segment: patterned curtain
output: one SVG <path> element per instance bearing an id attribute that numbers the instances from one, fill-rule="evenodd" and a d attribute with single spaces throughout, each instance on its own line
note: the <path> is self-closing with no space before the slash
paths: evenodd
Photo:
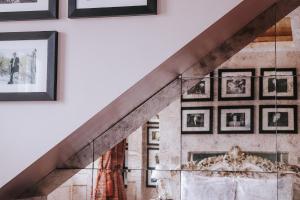
<path id="1" fill-rule="evenodd" d="M 126 140 L 120 143 L 112 149 L 110 150 L 100 157 L 99 164 L 99 168 L 97 177 L 96 184 L 94 199 L 97 200 L 126 200 L 126 196 L 125 187 L 123 181 L 122 171 L 124 166 L 125 150 Z"/>

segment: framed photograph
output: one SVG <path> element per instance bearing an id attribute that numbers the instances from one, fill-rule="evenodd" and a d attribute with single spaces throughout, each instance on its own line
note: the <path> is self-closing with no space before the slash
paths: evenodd
<path id="1" fill-rule="evenodd" d="M 251 133 L 253 133 L 254 121 L 254 106 L 222 106 L 218 107 L 218 133 L 221 134 Z"/>
<path id="2" fill-rule="evenodd" d="M 26 20 L 45 19 L 58 18 L 58 0 L 0 0 L 0 21 L 19 20 Z"/>
<path id="3" fill-rule="evenodd" d="M 150 145 L 159 145 L 160 139 L 160 131 L 158 127 L 148 127 L 147 130 L 147 144 Z"/>
<path id="4" fill-rule="evenodd" d="M 255 69 L 221 69 L 217 72 L 219 73 L 218 78 L 218 87 L 218 97 L 220 101 L 224 101 L 229 100 L 227 101 L 236 100 L 253 100 L 254 98 L 254 83 Z"/>
<path id="5" fill-rule="evenodd" d="M 56 88 L 57 56 L 57 45 L 58 33 L 53 31 L 49 32 L 22 32 L 0 33 L 0 101 L 37 101 L 56 100 Z"/>
<path id="6" fill-rule="evenodd" d="M 261 105 L 259 108 L 259 122 L 260 120 L 259 129 L 260 133 L 284 133 L 297 134 L 298 132 L 298 117 L 297 115 L 298 109 L 297 105 Z"/>
<path id="7" fill-rule="evenodd" d="M 297 99 L 297 75 L 296 68 L 262 68 L 261 70 L 260 83 L 260 90 L 259 95 L 261 100 L 268 99 Z"/>
<path id="8" fill-rule="evenodd" d="M 213 72 L 201 79 L 188 79 L 184 80 L 183 89 L 185 91 L 182 95 L 182 101 L 213 101 L 214 89 L 214 74 Z"/>
<path id="9" fill-rule="evenodd" d="M 182 107 L 182 134 L 212 134 L 213 132 L 213 107 Z"/>
<path id="10" fill-rule="evenodd" d="M 147 151 L 147 168 L 155 168 L 157 164 L 158 165 L 159 163 L 159 148 L 148 148 Z"/>
<path id="11" fill-rule="evenodd" d="M 131 15 L 153 14 L 157 14 L 157 0 L 121 0 L 123 1 L 117 0 L 100 0 L 102 1 L 96 0 L 69 0 L 69 18 L 90 17 L 112 16 Z"/>
<path id="12" fill-rule="evenodd" d="M 153 174 L 155 173 L 155 170 L 153 169 L 148 169 L 146 173 L 146 187 L 151 187 L 155 188 L 157 184 L 157 180 L 154 176 L 153 178 Z"/>

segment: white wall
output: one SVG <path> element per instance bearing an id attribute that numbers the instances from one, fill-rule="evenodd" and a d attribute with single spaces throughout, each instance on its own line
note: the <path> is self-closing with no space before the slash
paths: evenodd
<path id="1" fill-rule="evenodd" d="M 85 19 L 67 19 L 67 0 L 60 0 L 60 19 L 47 21 L 5 22 L 0 23 L 0 32 L 19 31 L 29 31 L 56 30 L 60 32 L 59 51 L 58 102 L 0 102 L 0 158 L 1 162 L 0 187 L 2 186 L 63 139 L 143 77 L 164 61 L 181 47 L 238 4 L 241 0 L 222 1 L 216 0 L 191 0 L 187 1 L 177 0 L 159 0 L 159 16 L 143 16 Z"/>

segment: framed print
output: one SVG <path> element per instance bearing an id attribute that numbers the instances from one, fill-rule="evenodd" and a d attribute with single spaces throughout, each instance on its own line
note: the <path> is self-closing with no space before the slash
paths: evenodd
<path id="1" fill-rule="evenodd" d="M 186 88 L 186 93 L 185 91 L 182 95 L 182 101 L 212 101 L 214 93 L 213 94 L 214 88 L 214 76 L 213 72 L 201 79 L 188 79 L 184 80 L 183 88 L 187 87 Z"/>
<path id="2" fill-rule="evenodd" d="M 0 21 L 17 20 L 26 20 L 45 19 L 58 18 L 58 0 L 0 0 Z"/>
<path id="3" fill-rule="evenodd" d="M 296 134 L 298 131 L 298 117 L 297 115 L 298 109 L 297 105 L 261 105 L 259 108 L 259 122 L 260 120 L 259 129 L 260 133 L 287 133 Z"/>
<path id="4" fill-rule="evenodd" d="M 147 168 L 155 168 L 157 164 L 158 165 L 159 163 L 159 148 L 148 148 L 147 151 Z"/>
<path id="5" fill-rule="evenodd" d="M 56 100 L 56 82 L 57 60 L 57 46 L 58 32 L 22 32 L 0 33 L 0 101 L 35 101 Z"/>
<path id="6" fill-rule="evenodd" d="M 262 68 L 261 70 L 260 83 L 260 91 L 259 93 L 260 99 L 293 99 L 297 99 L 297 75 L 296 68 Z"/>
<path id="7" fill-rule="evenodd" d="M 157 0 L 100 0 L 102 1 L 96 0 L 69 0 L 69 18 L 90 17 L 112 16 L 131 15 L 153 14 L 157 14 Z"/>
<path id="8" fill-rule="evenodd" d="M 213 133 L 212 129 L 213 123 L 213 107 L 182 107 L 182 134 L 211 134 Z"/>
<path id="9" fill-rule="evenodd" d="M 157 184 L 157 180 L 153 175 L 155 174 L 155 170 L 153 169 L 148 169 L 146 173 L 146 187 L 151 187 L 155 188 Z"/>
<path id="10" fill-rule="evenodd" d="M 160 132 L 158 127 L 148 127 L 147 130 L 147 144 L 150 145 L 159 145 L 160 139 Z"/>
<path id="11" fill-rule="evenodd" d="M 220 134 L 249 133 L 253 133 L 254 121 L 253 117 L 254 115 L 254 106 L 219 106 L 218 109 L 218 133 Z"/>
<path id="12" fill-rule="evenodd" d="M 219 84 L 218 85 L 218 97 L 220 101 L 233 100 L 253 100 L 254 98 L 254 83 L 255 69 L 221 69 L 217 72 L 219 72 L 218 79 Z"/>

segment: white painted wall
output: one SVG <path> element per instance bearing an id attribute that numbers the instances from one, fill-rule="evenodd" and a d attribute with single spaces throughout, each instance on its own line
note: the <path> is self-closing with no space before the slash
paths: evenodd
<path id="1" fill-rule="evenodd" d="M 56 30 L 60 32 L 59 51 L 58 102 L 0 102 L 0 158 L 1 162 L 0 181 L 0 187 L 6 183 L 40 157 L 103 108 L 169 57 L 197 35 L 239 3 L 241 0 L 222 1 L 216 0 L 160 0 L 159 7 L 159 16 L 113 17 L 115 18 L 67 19 L 67 0 L 60 0 L 60 19 L 47 21 L 0 22 L 0 32 L 19 31 L 29 31 Z"/>

